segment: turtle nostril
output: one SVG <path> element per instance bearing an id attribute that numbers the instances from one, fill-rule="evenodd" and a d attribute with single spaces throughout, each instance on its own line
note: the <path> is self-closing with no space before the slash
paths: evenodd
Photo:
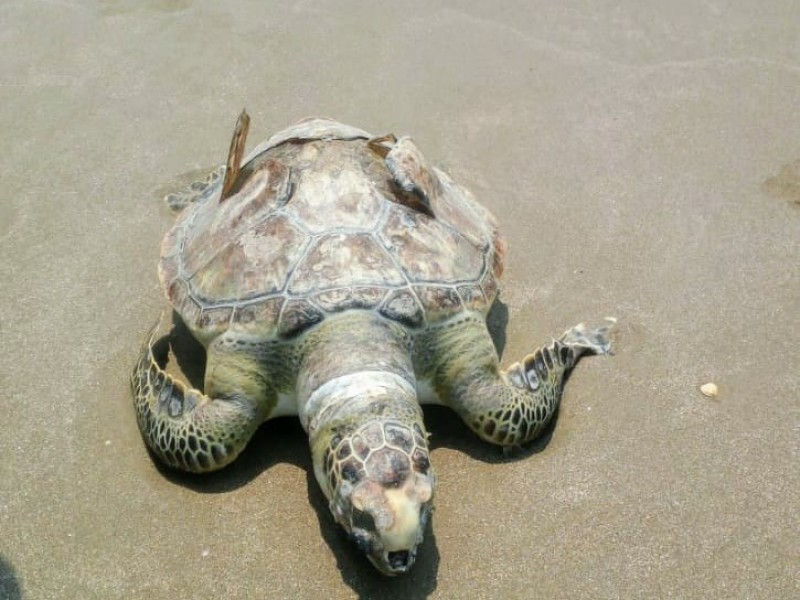
<path id="1" fill-rule="evenodd" d="M 387 558 L 390 566 L 394 569 L 405 569 L 408 565 L 410 553 L 406 550 L 402 551 L 392 551 L 387 554 Z"/>

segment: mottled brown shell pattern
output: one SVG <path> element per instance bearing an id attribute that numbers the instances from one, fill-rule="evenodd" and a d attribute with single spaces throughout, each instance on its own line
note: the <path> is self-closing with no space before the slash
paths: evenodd
<path id="1" fill-rule="evenodd" d="M 273 136 L 274 144 L 264 143 L 242 168 L 230 196 L 220 203 L 218 193 L 185 209 L 163 240 L 159 272 L 167 297 L 189 327 L 201 337 L 213 337 L 232 327 L 262 337 L 292 337 L 331 314 L 350 309 L 371 309 L 411 327 L 420 327 L 466 309 L 486 311 L 496 296 L 504 249 L 492 216 L 465 191 L 439 170 L 429 168 L 426 177 L 436 179 L 435 193 L 429 201 L 432 215 L 413 208 L 415 202 L 387 168 L 385 157 L 369 145 L 367 135 L 332 121 L 314 118 Z"/>

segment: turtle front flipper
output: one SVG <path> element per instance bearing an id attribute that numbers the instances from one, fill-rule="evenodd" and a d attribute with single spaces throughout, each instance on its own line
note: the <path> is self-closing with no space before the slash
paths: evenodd
<path id="1" fill-rule="evenodd" d="M 484 324 L 476 319 L 458 327 L 444 329 L 437 335 L 436 344 L 441 357 L 434 381 L 440 400 L 455 409 L 467 424 L 484 440 L 508 448 L 532 441 L 549 422 L 557 408 L 561 398 L 565 376 L 584 354 L 608 354 L 610 350 L 609 334 L 612 321 L 593 329 L 581 324 L 566 331 L 559 339 L 539 348 L 520 361 L 500 371 L 495 349 Z"/>
<path id="2" fill-rule="evenodd" d="M 235 460 L 264 419 L 257 403 L 243 395 L 232 395 L 224 399 L 208 397 L 198 390 L 189 388 L 165 372 L 156 361 L 153 351 L 156 324 L 144 345 L 131 379 L 138 424 L 146 444 L 163 462 L 172 467 L 191 472 L 205 472 L 220 469 Z"/>

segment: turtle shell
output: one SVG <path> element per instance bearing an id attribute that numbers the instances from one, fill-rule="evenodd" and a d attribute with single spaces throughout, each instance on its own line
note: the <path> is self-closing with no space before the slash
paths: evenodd
<path id="1" fill-rule="evenodd" d="M 467 309 L 485 312 L 494 300 L 502 267 L 503 245 L 491 215 L 442 171 L 429 167 L 408 138 L 377 145 L 368 133 L 327 119 L 309 119 L 273 136 L 250 153 L 235 181 L 232 195 L 221 201 L 219 190 L 186 208 L 163 240 L 159 272 L 167 297 L 190 328 L 201 338 L 213 337 L 230 328 L 243 329 L 263 338 L 296 336 L 333 313 L 355 309 L 375 310 L 410 327 L 421 327 Z"/>

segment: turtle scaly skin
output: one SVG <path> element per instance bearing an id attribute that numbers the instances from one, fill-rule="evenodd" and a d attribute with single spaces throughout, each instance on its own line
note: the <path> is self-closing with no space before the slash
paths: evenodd
<path id="1" fill-rule="evenodd" d="M 153 345 L 156 325 L 142 350 L 131 380 L 138 423 L 148 445 L 163 462 L 172 467 L 193 472 L 211 471 L 224 467 L 237 457 L 268 413 L 259 403 L 247 401 L 247 396 L 214 394 L 213 399 L 198 390 L 189 388 L 162 370 L 154 356 Z M 243 371 L 237 374 L 236 383 L 243 388 L 249 387 Z"/>
<path id="2" fill-rule="evenodd" d="M 279 416 L 297 415 L 308 434 L 316 479 L 328 500 L 333 517 L 381 572 L 392 575 L 405 572 L 413 565 L 431 514 L 436 485 L 420 403 L 437 403 L 451 407 L 482 439 L 507 449 L 532 441 L 555 413 L 566 374 L 585 353 L 608 354 L 609 323 L 593 329 L 580 325 L 502 371 L 486 325 L 486 315 L 497 294 L 506 249 L 491 215 L 443 172 L 429 166 L 410 138 L 372 137 L 360 130 L 325 119 L 309 119 L 271 137 L 241 162 L 249 119 L 243 112 L 235 132 L 226 166 L 187 190 L 167 197 L 172 206 L 185 208 L 163 242 L 159 273 L 168 299 L 192 333 L 206 347 L 207 363 L 203 390 L 190 389 L 163 371 L 153 352 L 154 332 L 144 345 L 131 379 L 137 418 L 146 445 L 167 465 L 192 472 L 213 471 L 236 459 L 262 421 Z"/>

